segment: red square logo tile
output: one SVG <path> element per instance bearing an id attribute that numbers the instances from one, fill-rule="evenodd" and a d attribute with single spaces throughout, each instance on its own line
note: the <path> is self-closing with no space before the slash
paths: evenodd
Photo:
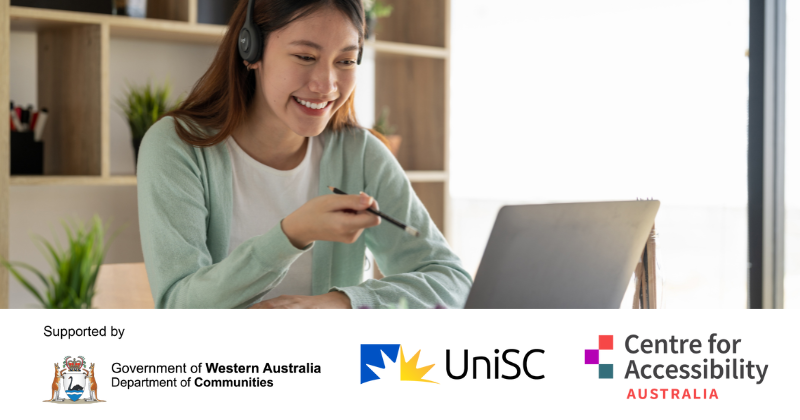
<path id="1" fill-rule="evenodd" d="M 613 335 L 600 335 L 599 338 L 599 350 L 613 350 Z"/>

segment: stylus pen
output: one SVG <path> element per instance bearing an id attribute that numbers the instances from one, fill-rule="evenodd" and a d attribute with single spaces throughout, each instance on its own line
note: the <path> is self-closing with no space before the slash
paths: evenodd
<path id="1" fill-rule="evenodd" d="M 405 225 L 405 224 L 370 207 L 366 210 L 382 218 L 399 227 L 417 238 L 419 235 L 419 231 L 413 227 Z M 343 195 L 347 195 L 347 193 L 334 187 L 328 186 L 328 187 L 333 193 Z"/>

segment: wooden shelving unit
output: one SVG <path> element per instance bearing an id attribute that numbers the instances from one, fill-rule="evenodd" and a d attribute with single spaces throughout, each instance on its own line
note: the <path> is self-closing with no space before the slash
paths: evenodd
<path id="1" fill-rule="evenodd" d="M 51 116 L 44 134 L 46 155 L 44 176 L 9 176 L 9 127 L 7 118 L 0 118 L 0 256 L 8 257 L 8 228 L 9 186 L 75 185 L 96 186 L 136 185 L 136 176 L 110 176 L 110 126 L 109 47 L 111 37 L 215 45 L 220 42 L 227 28 L 223 25 L 197 24 L 197 0 L 162 0 L 148 4 L 148 19 L 12 6 L 8 0 L 0 0 L 0 104 L 9 102 L 9 31 L 37 31 L 37 56 L 40 71 L 37 76 L 38 106 L 50 108 Z M 366 45 L 376 52 L 376 113 L 388 106 L 391 110 L 391 118 L 403 140 L 398 159 L 438 227 L 446 234 L 449 172 L 448 166 L 449 28 L 450 0 L 406 0 L 395 2 L 393 16 L 380 21 L 377 33 L 378 41 L 368 41 Z M 0 270 L 0 308 L 8 307 L 8 280 L 6 270 Z"/>
<path id="2" fill-rule="evenodd" d="M 446 236 L 449 231 L 447 213 L 449 205 L 448 196 L 449 169 L 448 165 L 449 139 L 450 0 L 404 0 L 392 2 L 393 10 L 391 17 L 380 20 L 376 33 L 381 45 L 376 45 L 376 113 L 387 107 L 391 110 L 391 124 L 396 125 L 404 140 L 398 154 L 398 160 L 409 175 L 412 185 L 438 227 Z"/>
<path id="3" fill-rule="evenodd" d="M 9 255 L 9 187 L 10 159 L 9 152 L 10 130 L 9 118 L 0 118 L 0 256 L 7 259 Z M 0 4 L 0 103 L 5 104 L 10 102 L 10 40 L 9 0 L 2 0 Z M 8 270 L 0 270 L 0 309 L 9 307 L 8 298 L 9 294 L 8 283 Z"/>

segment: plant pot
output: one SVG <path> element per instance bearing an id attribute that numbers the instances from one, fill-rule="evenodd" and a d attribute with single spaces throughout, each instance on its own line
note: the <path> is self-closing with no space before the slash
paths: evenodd
<path id="1" fill-rule="evenodd" d="M 400 147 L 402 141 L 402 137 L 399 135 L 387 135 L 389 136 L 385 136 L 389 144 L 388 146 L 393 155 L 396 157 L 398 156 L 399 147 Z"/>
<path id="2" fill-rule="evenodd" d="M 141 137 L 134 137 L 132 140 L 133 150 L 134 148 L 135 169 L 135 171 L 138 166 L 138 155 L 140 146 L 143 138 Z"/>

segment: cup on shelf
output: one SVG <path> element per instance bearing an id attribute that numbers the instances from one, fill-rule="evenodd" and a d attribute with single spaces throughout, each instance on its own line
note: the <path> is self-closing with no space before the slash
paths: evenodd
<path id="1" fill-rule="evenodd" d="M 44 153 L 43 155 L 44 142 L 34 140 L 34 134 L 32 131 L 20 132 L 11 131 L 10 134 L 10 175 L 43 175 L 43 165 Z"/>
<path id="2" fill-rule="evenodd" d="M 147 0 L 108 0 L 113 2 L 113 14 L 118 15 L 122 15 L 137 18 L 145 18 L 147 14 Z"/>

